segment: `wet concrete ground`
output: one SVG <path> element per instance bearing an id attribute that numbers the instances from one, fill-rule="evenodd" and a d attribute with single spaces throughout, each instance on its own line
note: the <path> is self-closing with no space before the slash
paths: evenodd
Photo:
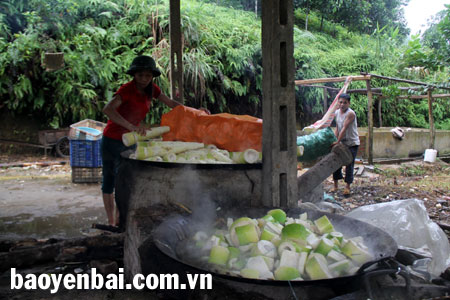
<path id="1" fill-rule="evenodd" d="M 106 217 L 101 196 L 100 184 L 76 184 L 71 182 L 71 170 L 69 166 L 60 166 L 45 167 L 21 167 L 4 169 L 0 170 L 0 239 L 12 239 L 35 238 L 40 239 L 53 237 L 58 238 L 76 237 L 92 233 L 92 223 L 106 224 Z"/>

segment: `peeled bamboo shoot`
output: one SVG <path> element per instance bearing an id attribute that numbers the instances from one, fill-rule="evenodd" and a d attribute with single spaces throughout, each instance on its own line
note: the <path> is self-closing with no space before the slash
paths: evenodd
<path id="1" fill-rule="evenodd" d="M 166 126 L 163 126 L 159 127 L 155 127 L 150 129 L 146 131 L 146 135 L 140 135 L 136 132 L 132 132 L 126 133 L 122 135 L 122 140 L 125 146 L 130 146 L 135 144 L 139 141 L 147 140 L 153 138 L 160 136 L 165 133 L 170 131 L 170 127 Z"/>

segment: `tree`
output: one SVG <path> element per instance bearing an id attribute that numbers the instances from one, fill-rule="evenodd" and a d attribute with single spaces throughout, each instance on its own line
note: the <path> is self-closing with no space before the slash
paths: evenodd
<path id="1" fill-rule="evenodd" d="M 446 9 L 438 13 L 435 17 L 430 26 L 425 32 L 423 36 L 423 43 L 429 47 L 434 50 L 435 57 L 436 59 L 436 63 L 443 65 L 450 66 L 450 5 L 445 5 Z"/>
<path id="2" fill-rule="evenodd" d="M 383 27 L 387 25 L 391 27 L 398 27 L 400 35 L 405 36 L 409 34 L 409 30 L 406 25 L 406 21 L 404 15 L 403 6 L 407 5 L 410 0 L 373 0 L 375 1 L 370 1 L 371 5 L 367 17 L 369 18 L 370 22 L 368 26 L 364 32 L 369 33 L 373 31 L 377 26 Z"/>
<path id="3" fill-rule="evenodd" d="M 350 30 L 358 32 L 364 32 L 369 24 L 369 13 L 371 5 L 368 1 L 356 0 L 340 0 L 335 3 L 334 10 L 330 17 L 337 23 L 341 24 L 349 28 Z"/>
<path id="4" fill-rule="evenodd" d="M 409 0 L 374 0 L 370 1 L 364 0 L 337 0 L 333 1 L 323 0 L 294 0 L 294 8 L 302 8 L 306 15 L 305 24 L 305 29 L 308 30 L 308 23 L 310 12 L 314 11 L 318 12 L 321 17 L 320 31 L 322 29 L 325 20 L 332 21 L 347 27 L 350 31 L 365 33 L 371 33 L 378 27 L 388 26 L 393 28 L 398 27 L 400 36 L 406 36 L 409 32 L 404 17 L 402 6 L 406 4 Z"/>
<path id="5" fill-rule="evenodd" d="M 311 9 L 317 8 L 316 7 L 315 2 L 317 2 L 313 0 L 294 0 L 294 9 L 299 8 L 303 8 L 305 12 L 306 16 L 305 21 L 305 30 L 308 30 L 308 20 Z"/>

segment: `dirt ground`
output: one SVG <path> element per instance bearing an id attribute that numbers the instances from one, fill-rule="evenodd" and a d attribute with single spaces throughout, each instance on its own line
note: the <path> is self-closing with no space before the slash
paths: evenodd
<path id="1" fill-rule="evenodd" d="M 106 218 L 101 197 L 100 184 L 74 184 L 71 179 L 71 170 L 68 160 L 50 156 L 34 155 L 26 156 L 22 155 L 0 155 L 0 240 L 23 240 L 28 238 L 41 239 L 75 237 L 102 234 L 99 230 L 91 228 L 92 223 L 106 224 Z M 324 183 L 324 189 L 328 200 L 340 206 L 346 211 L 350 211 L 360 206 L 402 199 L 414 198 L 423 200 L 430 217 L 443 228 L 450 227 L 450 164 L 439 160 L 432 164 L 417 160 L 399 164 L 376 164 L 372 166 L 361 164 L 356 165 L 356 175 L 350 196 L 343 196 L 343 184 L 337 193 L 331 192 L 333 185 L 331 176 Z M 5 272 L 0 278 L 0 298 L 17 299 L 71 299 L 75 298 L 92 299 L 160 299 L 154 292 L 119 291 L 61 291 L 56 295 L 50 295 L 48 291 L 13 291 L 9 289 L 9 278 Z M 50 265 L 48 269 L 26 270 L 22 272 L 29 273 L 55 272 Z M 449 237 L 449 231 L 445 231 Z"/>
<path id="2" fill-rule="evenodd" d="M 361 171 L 362 175 L 356 175 L 352 188 L 352 192 L 350 196 L 343 196 L 342 192 L 344 187 L 342 182 L 341 190 L 336 193 L 331 192 L 333 185 L 332 177 L 328 178 L 324 184 L 325 188 L 346 211 L 350 211 L 360 206 L 397 200 L 415 198 L 423 201 L 430 218 L 437 223 L 443 225 L 450 225 L 450 164 L 438 159 L 435 163 L 429 163 L 419 159 L 412 161 L 396 164 L 374 164 L 374 166 L 362 165 L 356 165 L 356 172 Z"/>
<path id="3" fill-rule="evenodd" d="M 71 176 L 71 170 L 68 160 L 52 157 L 39 156 L 17 157 L 13 155 L 0 156 L 0 206 L 0 239 L 15 239 L 32 238 L 37 239 L 78 237 L 91 234 L 95 231 L 91 227 L 93 223 L 106 224 L 106 217 L 101 196 L 100 183 L 80 184 L 72 183 Z"/>
<path id="4" fill-rule="evenodd" d="M 71 237 L 90 234 L 92 223 L 106 224 L 106 218 L 101 197 L 100 184 L 76 184 L 71 182 L 71 170 L 68 160 L 51 156 L 35 155 L 28 156 L 20 155 L 0 155 L 0 215 L 0 238 L 14 238 L 29 237 L 38 238 L 61 237 Z M 438 159 L 435 163 L 428 163 L 418 160 L 397 164 L 375 164 L 371 166 L 357 163 L 355 180 L 351 196 L 342 196 L 343 184 L 337 193 L 330 192 L 333 186 L 331 175 L 324 183 L 324 191 L 332 197 L 330 201 L 338 204 L 347 212 L 360 206 L 402 199 L 414 198 L 423 200 L 431 219 L 443 226 L 450 225 L 450 164 Z"/>

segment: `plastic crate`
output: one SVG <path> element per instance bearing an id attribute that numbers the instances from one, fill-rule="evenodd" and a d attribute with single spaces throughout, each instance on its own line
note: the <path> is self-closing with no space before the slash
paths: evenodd
<path id="1" fill-rule="evenodd" d="M 102 167 L 102 160 L 100 148 L 100 140 L 96 141 L 84 140 L 70 140 L 70 165 L 73 167 L 92 167 L 90 168 L 98 167 Z"/>
<path id="2" fill-rule="evenodd" d="M 92 168 L 76 167 L 72 167 L 72 182 L 75 183 L 97 183 L 102 181 L 102 168 Z"/>
<path id="3" fill-rule="evenodd" d="M 70 127 L 69 138 L 73 140 L 94 140 L 92 141 L 99 140 L 102 136 L 103 130 L 106 126 L 106 124 L 101 122 L 87 119 L 71 125 Z"/>

